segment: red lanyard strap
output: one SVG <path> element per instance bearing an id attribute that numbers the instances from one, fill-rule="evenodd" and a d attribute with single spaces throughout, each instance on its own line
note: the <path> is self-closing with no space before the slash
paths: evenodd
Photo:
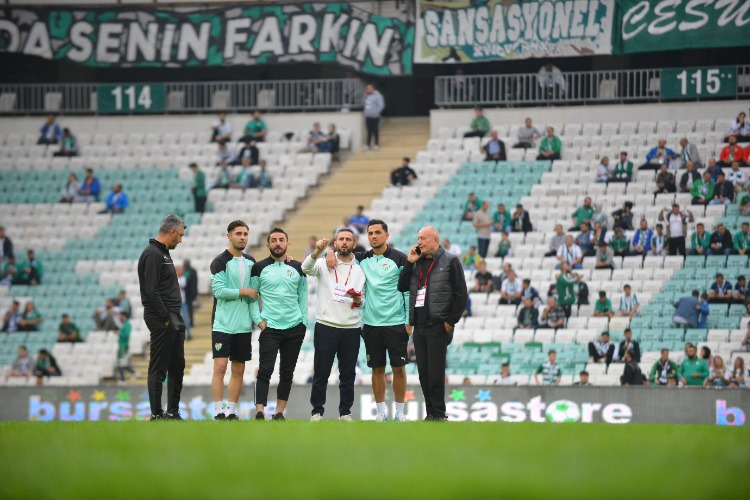
<path id="1" fill-rule="evenodd" d="M 353 266 L 353 263 L 350 267 L 349 272 L 345 281 L 344 285 L 345 287 L 348 283 L 349 278 L 351 274 Z M 336 269 L 334 267 L 334 270 L 336 282 L 337 286 L 339 283 L 339 279 L 338 274 Z"/>
<path id="2" fill-rule="evenodd" d="M 435 262 L 433 260 L 428 269 L 425 278 L 424 287 L 427 287 L 428 282 L 429 278 L 429 275 L 433 268 Z M 418 289 L 422 288 L 421 282 L 423 274 L 422 274 L 424 265 L 420 269 L 420 274 L 418 280 Z"/>

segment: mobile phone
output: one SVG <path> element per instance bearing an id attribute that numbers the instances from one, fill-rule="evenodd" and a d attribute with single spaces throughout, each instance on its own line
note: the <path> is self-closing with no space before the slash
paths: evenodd
<path id="1" fill-rule="evenodd" d="M 417 255 L 421 255 L 421 249 L 417 246 L 415 246 L 415 252 Z"/>

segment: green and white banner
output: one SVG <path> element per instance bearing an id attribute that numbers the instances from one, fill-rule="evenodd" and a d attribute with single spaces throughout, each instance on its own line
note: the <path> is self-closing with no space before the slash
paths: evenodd
<path id="1" fill-rule="evenodd" d="M 0 8 L 0 52 L 19 53 L 51 60 L 62 60 L 93 67 L 192 67 L 300 63 L 336 63 L 361 72 L 378 75 L 410 75 L 412 70 L 414 25 L 395 18 L 374 15 L 344 2 L 280 4 L 256 6 L 245 4 L 239 6 L 189 12 L 181 12 L 140 8 L 104 9 L 74 8 Z"/>
<path id="2" fill-rule="evenodd" d="M 459 2 L 431 2 L 419 1 L 416 41 L 415 63 L 455 63 L 547 57 L 588 56 L 599 54 L 610 54 L 615 4 L 615 0 L 568 0 L 562 1 L 475 0 Z"/>
<path id="3" fill-rule="evenodd" d="M 750 46 L 750 0 L 660 0 L 656 1 L 634 0 L 618 0 L 618 10 L 616 24 L 619 28 L 615 32 L 613 38 L 613 53 L 633 53 L 672 50 L 681 50 L 689 48 L 713 48 L 717 47 Z"/>

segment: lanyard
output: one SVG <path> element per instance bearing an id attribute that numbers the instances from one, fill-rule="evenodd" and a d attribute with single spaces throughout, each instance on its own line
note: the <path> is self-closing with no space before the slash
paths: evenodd
<path id="1" fill-rule="evenodd" d="M 351 274 L 353 266 L 353 263 L 350 267 L 349 272 L 345 281 L 344 285 L 345 287 L 348 283 L 349 278 Z M 337 286 L 339 283 L 339 279 L 338 274 L 336 269 L 334 269 L 335 277 Z"/>
<path id="2" fill-rule="evenodd" d="M 429 275 L 433 268 L 434 264 L 435 263 L 433 258 L 433 262 L 430 265 L 427 271 L 425 278 L 424 287 L 426 288 L 428 283 L 429 277 Z M 417 289 L 422 289 L 421 282 L 423 274 L 422 272 L 424 267 L 423 265 L 422 268 L 420 268 L 420 274 L 418 280 L 418 285 Z"/>

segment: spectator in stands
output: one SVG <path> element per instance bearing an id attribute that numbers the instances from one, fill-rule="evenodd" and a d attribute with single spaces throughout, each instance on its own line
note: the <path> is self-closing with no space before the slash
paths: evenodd
<path id="1" fill-rule="evenodd" d="M 708 255 L 730 255 L 733 249 L 733 239 L 731 234 L 722 223 L 719 223 L 715 232 L 710 236 L 710 245 L 708 251 Z"/>
<path id="2" fill-rule="evenodd" d="M 128 313 L 124 312 L 120 312 L 119 319 L 120 319 L 121 327 L 118 334 L 118 358 L 117 362 L 119 375 L 119 383 L 124 383 L 126 371 L 134 376 L 135 372 L 130 363 L 130 359 L 128 354 L 131 331 L 132 328 L 130 322 Z M 186 319 L 187 315 L 182 317 Z"/>
<path id="3" fill-rule="evenodd" d="M 53 157 L 72 157 L 77 156 L 78 152 L 78 146 L 76 137 L 72 134 L 69 128 L 64 128 L 60 144 L 60 148 L 57 152 L 53 153 Z"/>
<path id="4" fill-rule="evenodd" d="M 20 330 L 20 322 L 22 318 L 22 314 L 20 310 L 20 304 L 17 300 L 13 300 L 10 309 L 4 314 L 2 332 L 12 333 L 16 332 Z"/>
<path id="5" fill-rule="evenodd" d="M 594 342 L 589 342 L 588 345 L 589 361 L 593 363 L 598 363 L 603 360 L 608 367 L 612 362 L 616 353 L 616 346 L 610 339 L 609 331 L 603 331 L 600 336 L 600 339 Z"/>
<path id="6" fill-rule="evenodd" d="M 30 249 L 27 252 L 27 260 L 18 265 L 21 275 L 20 279 L 22 283 L 34 286 L 40 284 L 43 276 L 44 276 L 44 268 L 42 262 L 36 258 L 34 250 Z"/>
<path id="7" fill-rule="evenodd" d="M 119 291 L 117 296 L 111 299 L 112 303 L 117 307 L 120 312 L 124 312 L 131 316 L 132 312 L 132 307 L 130 301 L 127 297 L 125 289 Z"/>
<path id="8" fill-rule="evenodd" d="M 652 242 L 654 235 L 653 231 L 648 228 L 648 223 L 646 219 L 642 219 L 640 222 L 640 229 L 635 232 L 633 239 L 633 254 L 644 256 L 651 253 Z"/>
<path id="9" fill-rule="evenodd" d="M 552 238 L 549 245 L 549 251 L 545 255 L 545 257 L 551 257 L 556 256 L 559 249 L 565 244 L 566 236 L 562 224 L 556 224 L 555 229 L 555 233 Z"/>
<path id="10" fill-rule="evenodd" d="M 750 223 L 744 221 L 741 225 L 741 230 L 736 233 L 733 238 L 733 248 L 735 253 L 739 255 L 747 255 L 747 252 L 750 245 Z"/>
<path id="11" fill-rule="evenodd" d="M 266 161 L 261 159 L 258 170 L 250 176 L 251 182 L 250 187 L 254 188 L 269 189 L 273 187 L 273 180 L 270 174 L 267 170 Z"/>
<path id="12" fill-rule="evenodd" d="M 253 178 L 252 173 L 250 169 L 250 159 L 246 157 L 241 159 L 241 168 L 234 179 L 230 181 L 229 188 L 238 189 L 242 189 L 251 188 L 253 183 Z"/>
<path id="13" fill-rule="evenodd" d="M 729 166 L 734 161 L 738 161 L 743 167 L 745 164 L 744 151 L 741 146 L 737 145 L 737 140 L 735 136 L 729 136 L 727 141 L 728 145 L 723 148 L 720 155 L 719 165 L 723 167 Z"/>
<path id="14" fill-rule="evenodd" d="M 231 173 L 229 170 L 228 164 L 224 163 L 219 166 L 219 172 L 215 180 L 212 185 L 210 185 L 209 189 L 228 189 L 232 183 Z"/>
<path id="15" fill-rule="evenodd" d="M 377 89 L 373 83 L 367 85 L 365 90 L 364 105 L 364 113 L 366 121 L 367 139 L 365 147 L 366 152 L 372 146 L 375 151 L 379 150 L 379 121 L 385 106 L 383 95 Z M 374 146 L 371 145 L 374 141 Z"/>
<path id="16" fill-rule="evenodd" d="M 538 326 L 538 328 L 551 328 L 556 329 L 565 327 L 566 314 L 563 308 L 558 305 L 554 296 L 549 296 L 547 299 L 547 306 L 543 309 Z"/>
<path id="17" fill-rule="evenodd" d="M 531 287 L 529 278 L 522 279 L 522 299 L 530 298 L 535 307 L 542 304 L 541 299 L 539 294 L 537 290 L 533 287 Z"/>
<path id="18" fill-rule="evenodd" d="M 560 273 L 557 278 L 556 282 L 557 300 L 564 311 L 566 318 L 570 317 L 572 310 L 572 305 L 576 303 L 577 298 L 576 293 L 576 286 L 580 286 L 582 282 L 583 276 L 572 272 L 571 267 L 567 262 L 560 263 Z"/>
<path id="19" fill-rule="evenodd" d="M 69 342 L 71 343 L 82 342 L 82 340 L 78 326 L 71 321 L 68 314 L 63 314 L 61 318 L 61 322 L 58 327 L 58 335 L 57 342 Z"/>
<path id="20" fill-rule="evenodd" d="M 560 366 L 556 362 L 556 351 L 552 349 L 548 351 L 548 360 L 541 364 L 534 373 L 534 380 L 537 385 L 545 385 L 550 386 L 555 385 L 559 385 L 561 380 L 562 370 Z M 542 379 L 540 383 L 539 376 L 541 373 Z"/>
<path id="21" fill-rule="evenodd" d="M 633 317 L 637 314 L 639 306 L 637 295 L 631 292 L 631 287 L 628 283 L 623 286 L 623 294 L 620 299 L 617 316 L 626 317 L 632 320 Z"/>
<path id="22" fill-rule="evenodd" d="M 711 349 L 707 346 L 705 345 L 700 348 L 700 358 L 704 360 L 707 363 L 709 370 L 713 367 L 713 360 L 714 358 L 711 352 Z"/>
<path id="23" fill-rule="evenodd" d="M 522 303 L 523 303 L 523 307 L 519 309 L 517 317 L 517 325 L 516 329 L 536 330 L 538 326 L 538 319 L 539 313 L 534 304 L 533 300 L 530 298 L 523 298 Z"/>
<path id="24" fill-rule="evenodd" d="M 594 212 L 591 219 L 591 225 L 596 225 L 594 224 L 599 223 L 601 227 L 604 231 L 606 233 L 609 223 L 608 217 L 604 209 L 604 204 L 593 204 Z"/>
<path id="25" fill-rule="evenodd" d="M 741 346 L 745 348 L 746 351 L 750 352 L 750 323 L 748 323 L 748 324 L 745 336 L 741 342 Z"/>
<path id="26" fill-rule="evenodd" d="M 668 168 L 669 168 L 672 161 L 677 158 L 677 154 L 671 149 L 666 147 L 666 139 L 658 139 L 658 145 L 650 150 L 647 154 L 645 163 L 639 167 L 639 170 L 658 170 L 662 164 L 666 164 Z"/>
<path id="27" fill-rule="evenodd" d="M 525 233 L 533 231 L 533 227 L 530 218 L 529 214 L 520 203 L 516 205 L 516 209 L 511 218 L 512 228 L 513 232 L 521 232 Z"/>
<path id="28" fill-rule="evenodd" d="M 482 204 L 482 200 L 477 197 L 474 192 L 470 192 L 464 206 L 463 211 L 463 221 L 472 221 L 474 213 L 480 208 Z"/>
<path id="29" fill-rule="evenodd" d="M 702 168 L 702 163 L 697 146 L 690 143 L 686 137 L 682 137 L 679 142 L 681 147 L 680 158 L 680 167 L 684 167 L 688 162 L 693 162 L 696 168 Z"/>
<path id="30" fill-rule="evenodd" d="M 22 275 L 21 270 L 15 263 L 15 258 L 12 256 L 6 259 L 0 266 L 2 272 L 0 278 L 0 285 L 5 286 L 23 284 L 21 279 Z"/>
<path id="31" fill-rule="evenodd" d="M 116 214 L 123 213 L 129 205 L 129 197 L 123 190 L 122 184 L 119 183 L 114 185 L 112 192 L 110 192 L 105 201 L 106 209 L 101 213 L 107 213 Z"/>
<path id="32" fill-rule="evenodd" d="M 718 180 L 714 187 L 714 195 L 709 204 L 712 205 L 730 205 L 733 201 L 735 192 L 733 184 L 726 180 L 724 172 L 720 172 L 718 175 Z"/>
<path id="33" fill-rule="evenodd" d="M 480 147 L 480 151 L 485 155 L 484 161 L 506 161 L 507 155 L 504 142 L 498 138 L 498 134 L 496 130 L 492 130 L 491 135 L 491 139 L 484 146 Z"/>
<path id="34" fill-rule="evenodd" d="M 596 250 L 593 232 L 590 229 L 588 222 L 582 222 L 580 226 L 580 233 L 575 239 L 575 243 L 581 250 L 584 256 L 595 256 Z"/>
<path id="35" fill-rule="evenodd" d="M 502 287 L 502 283 L 507 279 L 509 274 L 513 269 L 511 264 L 507 262 L 504 262 L 501 267 L 501 271 L 499 276 L 493 278 L 495 284 L 494 289 L 499 292 Z"/>
<path id="36" fill-rule="evenodd" d="M 407 186 L 418 177 L 415 171 L 410 167 L 410 158 L 404 156 L 401 166 L 391 171 L 391 184 L 395 186 Z"/>
<path id="37" fill-rule="evenodd" d="M 556 267 L 556 269 L 561 269 L 563 264 L 568 264 L 573 270 L 582 269 L 583 254 L 581 248 L 575 244 L 572 234 L 566 236 L 565 244 L 561 245 L 557 252 L 556 257 L 559 262 Z"/>
<path id="38" fill-rule="evenodd" d="M 537 160 L 549 160 L 553 161 L 561 158 L 561 153 L 562 143 L 559 137 L 554 134 L 554 128 L 548 126 L 546 130 L 547 134 L 541 141 L 539 149 L 539 155 L 537 156 Z"/>
<path id="39" fill-rule="evenodd" d="M 610 318 L 614 315 L 614 311 L 610 300 L 607 298 L 606 291 L 599 291 L 599 299 L 595 303 L 593 317 L 605 317 Z"/>
<path id="40" fill-rule="evenodd" d="M 236 158 L 234 152 L 232 145 L 227 143 L 219 143 L 217 150 L 215 164 L 217 166 L 228 166 L 234 164 Z"/>
<path id="41" fill-rule="evenodd" d="M 573 383 L 572 385 L 574 386 L 587 387 L 591 387 L 592 385 L 589 381 L 589 373 L 584 370 L 579 373 L 579 380 Z"/>
<path id="42" fill-rule="evenodd" d="M 613 222 L 613 228 L 616 229 L 619 227 L 624 230 L 634 230 L 633 221 L 633 215 L 632 210 L 634 202 L 626 201 L 623 203 L 623 207 L 612 212 Z"/>
<path id="43" fill-rule="evenodd" d="M 679 193 L 690 193 L 693 185 L 695 181 L 699 180 L 701 177 L 697 171 L 693 162 L 688 160 L 685 165 L 686 170 L 681 176 L 679 184 Z"/>
<path id="44" fill-rule="evenodd" d="M 82 185 L 79 191 L 79 196 L 74 202 L 95 202 L 99 200 L 99 196 L 101 189 L 100 181 L 95 177 L 92 168 L 87 168 L 85 177 Z"/>
<path id="45" fill-rule="evenodd" d="M 601 159 L 600 163 L 597 169 L 596 180 L 597 183 L 606 183 L 610 181 L 610 178 L 613 178 L 614 170 L 610 170 L 609 160 L 608 156 L 604 155 Z"/>
<path id="46" fill-rule="evenodd" d="M 337 131 L 335 123 L 329 123 L 328 128 L 323 141 L 318 144 L 318 152 L 325 153 L 331 153 L 336 159 L 340 150 L 340 137 Z"/>
<path id="47" fill-rule="evenodd" d="M 750 377 L 750 373 L 745 369 L 745 359 L 739 356 L 735 358 L 733 368 L 729 371 L 728 375 L 729 387 L 739 387 L 743 388 L 746 387 L 746 380 Z"/>
<path id="48" fill-rule="evenodd" d="M 620 342 L 618 350 L 618 356 L 617 356 L 619 360 L 624 360 L 625 354 L 626 352 L 631 351 L 634 359 L 639 364 L 641 360 L 641 353 L 640 346 L 638 341 L 632 338 L 632 331 L 629 327 L 624 330 L 624 339 Z"/>
<path id="49" fill-rule="evenodd" d="M 456 256 L 457 258 L 461 259 L 462 255 L 462 251 L 460 246 L 456 244 L 451 242 L 447 237 L 444 237 L 442 244 L 443 248 L 449 253 Z"/>
<path id="50" fill-rule="evenodd" d="M 0 225 L 0 263 L 2 263 L 10 257 L 14 256 L 12 240 L 6 236 L 4 227 Z"/>
<path id="51" fill-rule="evenodd" d="M 718 355 L 713 358 L 713 366 L 710 368 L 708 376 L 704 382 L 704 387 L 725 387 L 729 385 L 729 375 L 728 370 L 721 356 Z"/>
<path id="52" fill-rule="evenodd" d="M 517 131 L 518 142 L 512 148 L 534 149 L 535 145 L 535 140 L 541 137 L 541 133 L 537 128 L 533 126 L 531 117 L 527 117 L 525 120 L 524 126 L 519 128 Z"/>
<path id="53" fill-rule="evenodd" d="M 572 215 L 573 222 L 573 226 L 568 230 L 571 231 L 580 230 L 580 225 L 584 222 L 590 223 L 595 211 L 592 205 L 592 200 L 589 196 L 585 197 L 583 206 L 579 207 Z"/>
<path id="54" fill-rule="evenodd" d="M 58 144 L 58 143 L 62 137 L 62 129 L 56 122 L 56 117 L 52 114 L 48 114 L 44 125 L 40 129 L 40 137 L 38 140 L 37 144 L 42 145 Z"/>
<path id="55" fill-rule="evenodd" d="M 244 165 L 249 166 L 258 165 L 260 157 L 260 153 L 254 141 L 243 143 L 239 152 L 235 157 L 232 153 L 232 158 L 229 164 L 232 165 Z M 229 145 L 227 147 L 229 151 L 232 146 Z"/>
<path id="56" fill-rule="evenodd" d="M 710 247 L 710 243 L 711 233 L 706 232 L 703 223 L 698 223 L 696 226 L 696 231 L 693 232 L 691 236 L 691 249 L 689 252 L 690 255 L 707 255 Z"/>
<path id="57" fill-rule="evenodd" d="M 308 246 L 305 250 L 305 258 L 309 255 L 315 250 L 317 241 L 318 241 L 317 236 L 313 235 L 308 238 Z"/>
<path id="58" fill-rule="evenodd" d="M 701 299 L 699 307 L 699 312 L 698 329 L 706 329 L 708 315 L 710 314 L 709 299 L 709 295 L 705 292 L 701 294 Z"/>
<path id="59" fill-rule="evenodd" d="M 634 166 L 632 162 L 628 160 L 628 153 L 625 151 L 620 151 L 620 158 L 618 162 L 614 167 L 613 173 L 610 179 L 610 182 L 630 182 L 632 179 Z"/>
<path id="60" fill-rule="evenodd" d="M 192 267 L 189 259 L 185 259 L 183 262 L 183 267 L 187 281 L 186 294 L 187 305 L 188 303 L 189 320 L 191 325 L 195 325 L 193 318 L 194 308 L 198 299 L 198 275 L 196 270 Z M 128 311 L 129 315 L 132 315 L 132 311 Z"/>
<path id="61" fill-rule="evenodd" d="M 749 165 L 750 163 L 750 145 L 746 146 L 743 151 L 743 156 L 745 161 L 746 167 L 748 163 Z"/>
<path id="62" fill-rule="evenodd" d="M 483 138 L 490 130 L 490 124 L 488 120 L 484 115 L 481 107 L 478 106 L 474 108 L 475 116 L 470 125 L 470 131 L 465 133 L 463 137 L 465 138 L 472 137 L 476 137 Z M 497 138 L 497 133 L 493 134 L 493 138 Z M 503 147 L 503 153 L 504 151 L 504 145 Z"/>
<path id="63" fill-rule="evenodd" d="M 218 119 L 212 123 L 211 128 L 212 133 L 210 142 L 221 144 L 225 144 L 231 141 L 232 129 L 230 123 L 226 121 L 226 114 L 222 112 L 218 114 Z"/>
<path id="64" fill-rule="evenodd" d="M 36 378 L 37 376 L 37 385 L 42 385 L 44 377 L 62 376 L 62 372 L 58 365 L 54 356 L 45 349 L 40 349 L 38 355 L 33 373 Z"/>
<path id="65" fill-rule="evenodd" d="M 740 214 L 744 216 L 750 216 L 750 194 L 746 191 L 739 194 L 737 198 L 737 202 Z M 750 187 L 748 189 L 750 192 Z"/>
<path id="66" fill-rule="evenodd" d="M 518 305 L 521 303 L 523 295 L 523 288 L 521 279 L 517 277 L 514 270 L 510 270 L 506 279 L 502 283 L 500 293 L 501 297 L 499 301 L 500 304 L 513 305 Z"/>
<path id="67" fill-rule="evenodd" d="M 494 378 L 492 382 L 493 385 L 499 385 L 514 386 L 518 384 L 512 377 L 510 373 L 510 367 L 508 362 L 504 362 L 501 366 L 501 370 L 499 375 Z"/>
<path id="68" fill-rule="evenodd" d="M 673 256 L 677 255 L 686 256 L 686 248 L 685 241 L 688 223 L 694 221 L 693 213 L 688 209 L 684 212 L 680 211 L 680 205 L 675 203 L 670 211 L 666 207 L 661 210 L 658 217 L 659 221 L 666 222 L 667 227 L 668 245 L 668 253 Z"/>
<path id="69" fill-rule="evenodd" d="M 724 136 L 724 142 L 728 142 L 729 137 L 735 137 L 737 142 L 746 142 L 750 141 L 750 121 L 746 120 L 746 112 L 740 112 L 735 120 L 732 121 L 729 128 Z"/>
<path id="70" fill-rule="evenodd" d="M 611 235 L 607 231 L 606 227 L 601 224 L 599 220 L 593 221 L 592 235 L 592 239 L 596 247 L 599 243 L 603 243 L 608 244 L 611 239 Z"/>
<path id="71" fill-rule="evenodd" d="M 711 175 L 711 180 L 714 184 L 718 181 L 718 177 L 719 173 L 723 172 L 722 168 L 716 161 L 712 156 L 708 161 L 708 165 L 704 171 L 704 175 L 707 172 Z"/>
<path id="72" fill-rule="evenodd" d="M 630 255 L 630 243 L 627 237 L 624 233 L 622 227 L 616 227 L 614 231 L 614 235 L 610 242 L 614 256 L 621 257 Z"/>
<path id="73" fill-rule="evenodd" d="M 509 236 L 508 232 L 504 231 L 501 234 L 501 240 L 498 245 L 498 248 L 495 254 L 495 258 L 496 257 L 504 258 L 512 255 L 512 246 Z"/>
<path id="74" fill-rule="evenodd" d="M 471 300 L 470 296 L 468 296 L 464 310 L 462 314 L 462 318 L 468 317 L 472 316 L 471 304 Z M 415 358 L 415 363 L 416 361 L 416 356 Z"/>
<path id="75" fill-rule="evenodd" d="M 318 152 L 321 144 L 327 142 L 327 137 L 326 133 L 322 131 L 321 126 L 319 122 L 315 122 L 312 129 L 308 134 L 306 148 L 301 151 L 306 152 Z"/>
<path id="76" fill-rule="evenodd" d="M 747 306 L 750 301 L 750 286 L 747 281 L 745 275 L 739 275 L 737 278 L 734 289 L 732 293 L 733 303 L 742 304 Z"/>
<path id="77" fill-rule="evenodd" d="M 475 246 L 469 246 L 467 253 L 463 257 L 463 268 L 466 270 L 475 270 L 478 268 L 478 264 L 484 260 L 477 254 Z"/>
<path id="78" fill-rule="evenodd" d="M 714 183 L 711 179 L 711 174 L 707 169 L 703 174 L 703 178 L 695 180 L 692 185 L 691 192 L 693 205 L 708 205 L 714 197 L 714 193 L 715 187 Z"/>
<path id="79" fill-rule="evenodd" d="M 79 196 L 80 187 L 80 183 L 75 173 L 70 173 L 64 188 L 61 191 L 61 197 L 59 201 L 61 203 L 72 203 L 76 202 Z"/>
<path id="80" fill-rule="evenodd" d="M 598 249 L 595 256 L 595 269 L 612 270 L 614 269 L 614 253 L 613 249 L 608 246 L 606 242 L 602 241 L 598 241 Z"/>
<path id="81" fill-rule="evenodd" d="M 191 187 L 194 200 L 195 211 L 199 213 L 204 213 L 207 196 L 205 173 L 200 169 L 196 163 L 191 163 L 189 167 L 193 174 L 193 181 Z"/>
<path id="82" fill-rule="evenodd" d="M 253 112 L 252 119 L 247 122 L 244 129 L 244 135 L 240 140 L 240 142 L 248 142 L 252 141 L 257 142 L 264 142 L 268 131 L 265 123 L 261 118 L 261 112 L 257 110 Z"/>
<path id="83" fill-rule="evenodd" d="M 180 290 L 181 302 L 181 306 L 180 313 L 184 319 L 185 327 L 185 340 L 192 340 L 191 331 L 191 324 L 189 321 L 189 314 L 186 295 L 187 283 L 187 279 L 184 272 L 184 268 L 181 266 L 176 266 L 175 269 L 177 276 L 178 285 Z M 120 313 L 122 316 L 122 309 Z"/>
<path id="84" fill-rule="evenodd" d="M 728 303 L 732 301 L 732 285 L 729 281 L 725 280 L 722 273 L 716 273 L 715 281 L 711 286 L 709 292 L 709 301 L 712 303 Z"/>
<path id="85" fill-rule="evenodd" d="M 673 316 L 673 322 L 676 326 L 680 327 L 697 328 L 699 319 L 700 305 L 700 294 L 698 290 L 693 290 L 690 296 L 681 298 L 672 305 L 676 310 Z"/>
<path id="86" fill-rule="evenodd" d="M 367 233 L 367 226 L 369 219 L 364 213 L 364 206 L 359 205 L 355 214 L 350 217 L 348 221 L 349 225 L 357 229 L 359 234 Z"/>
<path id="87" fill-rule="evenodd" d="M 25 304 L 24 310 L 18 325 L 19 331 L 25 331 L 30 332 L 39 330 L 39 326 L 44 320 L 44 319 L 36 308 L 33 301 L 30 301 Z"/>
<path id="88" fill-rule="evenodd" d="M 93 317 L 97 330 L 116 331 L 120 329 L 119 318 L 119 309 L 116 307 L 111 299 L 106 299 L 104 307 L 96 309 L 93 315 Z"/>
<path id="89" fill-rule="evenodd" d="M 672 193 L 676 192 L 675 177 L 673 173 L 667 170 L 667 165 L 662 163 L 659 167 L 659 171 L 656 177 L 656 185 L 657 189 L 654 193 L 655 195 L 665 193 Z"/>
<path id="90" fill-rule="evenodd" d="M 669 349 L 663 348 L 660 352 L 660 357 L 653 365 L 649 375 L 649 380 L 651 385 L 674 387 L 677 385 L 677 375 L 678 367 L 676 363 L 669 359 Z"/>
<path id="91" fill-rule="evenodd" d="M 626 386 L 639 385 L 643 385 L 643 375 L 638 363 L 635 359 L 633 351 L 626 351 L 624 354 L 625 367 L 622 375 L 620 379 L 621 385 Z"/>
<path id="92" fill-rule="evenodd" d="M 731 170 L 725 173 L 726 180 L 732 184 L 734 188 L 735 193 L 739 193 L 744 191 L 746 186 L 746 177 L 744 172 L 739 169 L 739 162 L 735 160 L 731 164 Z"/>
<path id="93" fill-rule="evenodd" d="M 537 77 L 538 83 L 542 93 L 542 98 L 545 100 L 554 100 L 566 94 L 566 81 L 560 69 L 549 62 L 545 62 L 538 72 Z"/>
<path id="94" fill-rule="evenodd" d="M 487 269 L 486 262 L 483 261 L 478 263 L 478 269 L 474 276 L 474 286 L 471 292 L 482 292 L 491 293 L 493 289 L 493 278 L 492 273 L 488 272 Z"/>
<path id="95" fill-rule="evenodd" d="M 27 347 L 24 345 L 20 345 L 17 350 L 17 356 L 5 378 L 6 382 L 10 377 L 26 377 L 27 379 L 32 376 L 35 365 L 34 359 L 29 355 Z"/>

